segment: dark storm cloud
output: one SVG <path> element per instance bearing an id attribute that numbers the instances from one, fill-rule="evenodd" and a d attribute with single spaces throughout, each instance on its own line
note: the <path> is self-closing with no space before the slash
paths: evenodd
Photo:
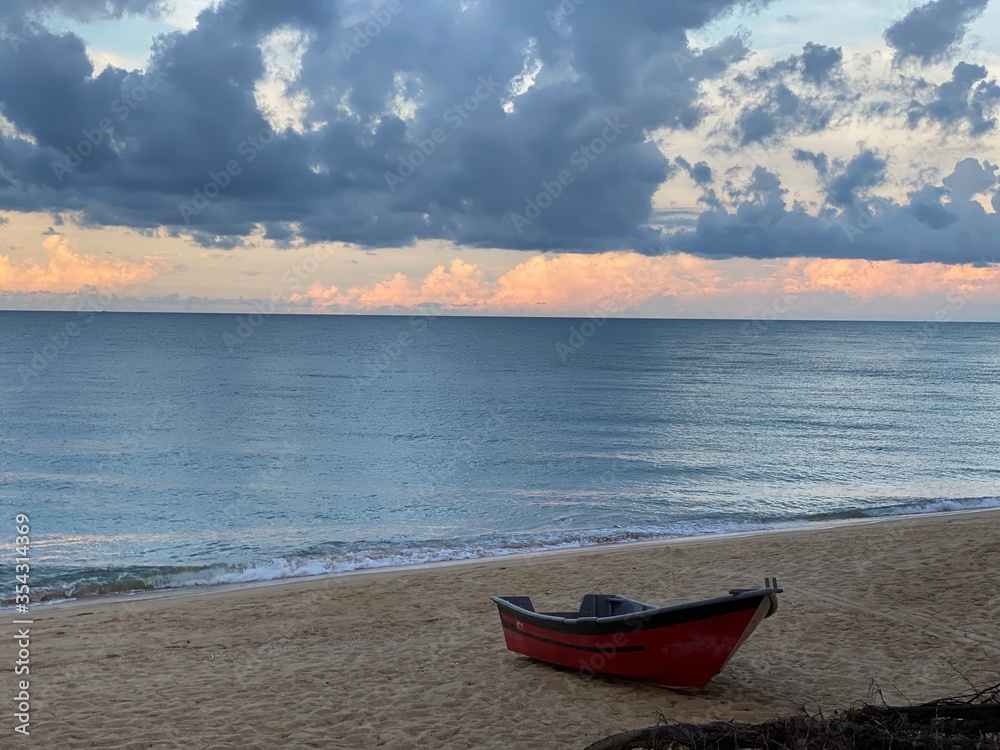
<path id="1" fill-rule="evenodd" d="M 843 59 L 843 54 L 841 48 L 833 48 L 811 42 L 806 44 L 801 59 L 801 74 L 803 79 L 818 85 L 825 83 L 840 70 Z"/>
<path id="2" fill-rule="evenodd" d="M 145 234 L 160 229 L 221 250 L 237 247 L 258 229 L 279 247 L 305 241 L 343 241 L 373 247 L 405 245 L 422 238 L 486 247 L 591 251 L 631 248 L 650 253 L 683 250 L 711 257 L 804 255 L 958 261 L 985 258 L 1000 232 L 996 213 L 987 214 L 974 196 L 1000 206 L 994 165 L 967 158 L 938 185 L 916 186 L 902 205 L 878 197 L 887 157 L 865 149 L 846 162 L 797 148 L 791 156 L 814 167 L 827 203 L 816 217 L 789 200 L 778 175 L 759 166 L 739 185 L 714 173 L 706 162 L 667 161 L 648 135 L 669 143 L 670 131 L 696 128 L 708 114 L 699 89 L 748 56 L 747 39 L 735 36 L 705 51 L 689 48 L 687 33 L 737 6 L 736 0 L 681 0 L 667 4 L 513 0 L 389 2 L 373 15 L 369 2 L 231 0 L 201 14 L 197 28 L 158 38 L 146 73 L 109 68 L 95 74 L 80 38 L 46 31 L 45 20 L 60 9 L 82 19 L 159 13 L 159 3 L 141 0 L 30 3 L 18 0 L 0 7 L 0 111 L 24 137 L 0 136 L 0 211 L 43 211 L 96 226 L 125 226 Z M 843 74 L 841 49 L 808 43 L 801 53 L 732 79 L 733 115 L 721 128 L 725 150 L 740 145 L 781 146 L 789 136 L 821 132 L 860 101 Z M 911 103 L 902 105 L 911 126 L 967 124 L 974 136 L 993 131 L 1000 90 L 983 67 L 961 62 L 944 84 L 918 83 Z M 308 40 L 296 89 L 311 96 L 306 129 L 272 132 L 252 93 L 265 71 L 259 45 L 273 30 L 300 29 Z M 687 174 L 701 189 L 701 216 L 654 216 L 651 198 L 673 174 Z M 509 81 L 540 67 L 534 86 L 505 111 Z M 396 97 L 416 101 L 415 116 L 386 105 Z"/>
<path id="3" fill-rule="evenodd" d="M 829 120 L 829 116 L 812 108 L 784 84 L 778 84 L 770 90 L 764 102 L 746 109 L 739 116 L 736 124 L 740 146 L 764 142 L 778 135 L 784 135 L 805 125 L 807 129 L 815 131 L 825 128 Z"/>
<path id="4" fill-rule="evenodd" d="M 909 205 L 901 207 L 901 211 L 909 211 L 918 222 L 932 230 L 948 230 L 936 235 L 939 241 L 956 243 L 969 242 L 970 247 L 946 249 L 946 257 L 956 252 L 963 253 L 967 262 L 999 262 L 996 234 L 1000 228 L 997 213 L 988 214 L 974 198 L 978 195 L 990 196 L 1000 184 L 997 165 L 967 157 L 956 164 L 953 171 L 941 180 L 941 186 L 926 185 L 908 194 Z"/>
<path id="5" fill-rule="evenodd" d="M 778 80 L 786 79 L 788 75 L 816 85 L 838 83 L 842 73 L 843 53 L 841 47 L 834 48 L 811 42 L 807 42 L 803 47 L 803 52 L 799 55 L 793 55 L 775 62 L 768 66 L 760 67 L 751 74 L 743 73 L 736 80 L 748 89 L 763 90 Z"/>
<path id="6" fill-rule="evenodd" d="M 908 209 L 919 222 L 934 230 L 941 229 L 956 221 L 959 217 L 942 203 L 948 192 L 944 187 L 926 186 L 919 190 L 911 192 L 908 196 L 910 201 Z"/>
<path id="7" fill-rule="evenodd" d="M 5 0 L 0 9 L 0 35 L 5 35 L 9 40 L 14 37 L 29 38 L 42 30 L 41 24 L 51 17 L 56 15 L 68 17 L 83 22 L 111 19 L 118 19 L 128 16 L 159 16 L 169 9 L 169 0 Z"/>
<path id="8" fill-rule="evenodd" d="M 812 256 L 917 262 L 969 263 L 1000 262 L 996 240 L 1000 233 L 1000 213 L 988 213 L 971 197 L 976 193 L 989 193 L 997 190 L 996 166 L 973 159 L 962 160 L 940 185 L 923 187 L 910 193 L 902 205 L 869 191 L 863 198 L 856 193 L 864 185 L 876 186 L 881 173 L 880 158 L 864 151 L 841 168 L 830 184 L 830 191 L 847 204 L 841 209 L 824 209 L 819 216 L 810 215 L 800 204 L 786 205 L 786 192 L 775 175 L 760 167 L 754 170 L 746 187 L 734 192 L 737 198 L 729 209 L 720 207 L 701 213 L 694 228 L 676 233 L 670 240 L 670 248 L 713 258 L 740 257 L 764 258 Z M 994 193 L 994 207 L 1000 201 Z"/>
<path id="9" fill-rule="evenodd" d="M 680 0 L 670 3 L 568 3 L 561 15 L 534 0 L 495 0 L 463 5 L 456 0 L 421 3 L 390 2 L 376 15 L 367 2 L 232 0 L 202 13 L 197 28 L 158 39 L 147 75 L 108 68 L 95 77 L 82 42 L 72 34 L 55 35 L 42 28 L 16 46 L 0 44 L 0 110 L 20 132 L 35 139 L 0 137 L 0 209 L 69 212 L 90 225 L 119 225 L 145 230 L 163 226 L 210 246 L 233 247 L 260 225 L 276 241 L 332 239 L 372 246 L 394 246 L 422 238 L 439 238 L 472 245 L 593 251 L 632 246 L 647 240 L 653 194 L 672 169 L 646 135 L 662 128 L 691 129 L 703 120 L 698 86 L 747 56 L 743 39 L 733 37 L 708 50 L 691 50 L 685 34 L 737 6 L 736 0 Z M 256 105 L 252 89 L 265 71 L 258 45 L 271 31 L 287 26 L 302 30 L 310 39 L 296 86 L 311 95 L 310 130 L 273 133 Z M 574 178 L 531 223 L 519 226 L 510 218 L 559 182 L 564 171 Z M 536 86 L 515 100 L 513 113 L 503 111 L 507 83 L 526 67 L 543 64 Z M 157 3 L 134 1 L 74 4 L 73 14 L 155 12 Z M 405 122 L 386 107 L 400 88 L 421 104 L 414 119 Z M 24 18 L 27 2 L 7 11 L 11 28 Z"/>
<path id="10" fill-rule="evenodd" d="M 828 156 L 824 153 L 817 153 L 802 149 L 796 147 L 792 154 L 794 160 L 800 162 L 811 164 L 820 176 L 826 175 L 828 168 Z"/>
<path id="11" fill-rule="evenodd" d="M 996 126 L 996 116 L 991 116 L 1000 106 L 1000 86 L 995 79 L 987 80 L 989 71 L 983 66 L 960 62 L 953 69 L 951 79 L 935 87 L 923 81 L 922 88 L 931 90 L 931 97 L 925 102 L 914 101 L 910 104 L 908 119 L 909 127 L 915 127 L 924 120 L 950 127 L 966 122 L 972 135 L 977 136 L 993 131 Z"/>
<path id="12" fill-rule="evenodd" d="M 873 150 L 864 150 L 853 158 L 828 182 L 826 196 L 828 202 L 833 206 L 846 207 L 854 203 L 859 189 L 870 188 L 881 184 L 884 180 L 887 163 L 885 159 L 879 156 Z"/>
<path id="13" fill-rule="evenodd" d="M 737 145 L 741 147 L 753 144 L 771 144 L 792 134 L 804 134 L 818 132 L 827 128 L 836 112 L 858 96 L 846 90 L 842 75 L 843 54 L 840 48 L 833 48 L 809 42 L 805 45 L 801 55 L 794 55 L 757 70 L 753 74 L 737 76 L 735 83 L 739 90 L 734 95 L 738 100 L 751 102 L 740 110 L 732 127 Z"/>
<path id="14" fill-rule="evenodd" d="M 998 184 L 998 166 L 985 161 L 981 163 L 973 158 L 967 158 L 957 163 L 953 172 L 942 180 L 943 186 L 949 190 L 951 194 L 964 202 L 977 194 L 984 193 L 992 190 Z"/>
<path id="15" fill-rule="evenodd" d="M 897 61 L 913 58 L 925 63 L 944 58 L 963 38 L 969 24 L 979 16 L 988 4 L 989 0 L 934 0 L 912 10 L 901 19 L 887 28 L 884 37 L 888 45 L 894 49 L 894 54 Z"/>
<path id="16" fill-rule="evenodd" d="M 714 178 L 711 167 L 704 161 L 700 161 L 694 164 L 679 156 L 675 158 L 676 163 L 684 169 L 695 183 L 702 186 L 712 183 Z"/>

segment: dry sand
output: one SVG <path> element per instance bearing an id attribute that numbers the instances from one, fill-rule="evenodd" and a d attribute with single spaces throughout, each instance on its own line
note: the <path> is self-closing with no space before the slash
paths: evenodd
<path id="1" fill-rule="evenodd" d="M 928 700 L 965 691 L 967 678 L 980 685 L 997 681 L 1000 668 L 1000 512 L 979 512 L 725 538 L 690 540 L 301 581 L 277 585 L 35 609 L 31 637 L 31 738 L 15 738 L 19 747 L 52 748 L 582 748 L 604 735 L 656 723 L 658 714 L 675 721 L 760 720 L 804 707 L 828 711 L 867 697 L 874 679 L 889 702 Z M 583 592 L 616 592 L 661 605 L 718 595 L 730 588 L 759 585 L 770 574 L 785 588 L 778 614 L 764 622 L 718 678 L 696 696 L 555 669 L 506 652 L 491 594 L 529 594 L 540 608 L 574 608 Z M 4 735 L 12 736 L 15 646 L 8 611 L 0 624 Z"/>

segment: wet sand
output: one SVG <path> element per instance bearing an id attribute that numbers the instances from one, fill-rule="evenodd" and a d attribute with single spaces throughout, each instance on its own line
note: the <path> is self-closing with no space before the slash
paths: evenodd
<path id="1" fill-rule="evenodd" d="M 43 748 L 581 748 L 608 734 L 670 720 L 760 720 L 804 708 L 829 711 L 868 697 L 875 683 L 889 702 L 921 701 L 966 691 L 968 683 L 993 684 L 1000 676 L 1000 511 L 983 511 L 729 537 L 710 537 L 303 580 L 271 585 L 76 602 L 70 605 L 34 608 L 31 629 L 31 737 L 22 745 Z M 778 613 L 763 623 L 717 679 L 695 696 L 552 668 L 506 652 L 492 594 L 529 594 L 539 609 L 574 609 L 585 592 L 618 593 L 662 605 L 723 594 L 731 587 L 756 587 L 773 575 L 785 590 Z M 6 733 L 13 735 L 16 643 L 8 609 L 0 622 Z"/>

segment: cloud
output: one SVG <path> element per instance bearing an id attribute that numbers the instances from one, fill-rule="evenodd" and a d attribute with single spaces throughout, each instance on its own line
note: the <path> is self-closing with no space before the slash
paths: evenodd
<path id="1" fill-rule="evenodd" d="M 889 26 L 884 33 L 885 42 L 893 49 L 897 61 L 914 58 L 925 64 L 942 59 L 961 42 L 969 24 L 981 14 L 990 0 L 933 0 L 911 10 L 903 18 Z"/>
<path id="2" fill-rule="evenodd" d="M 745 109 L 738 118 L 736 125 L 740 146 L 768 141 L 777 135 L 785 135 L 795 126 L 799 126 L 811 119 L 804 109 L 804 102 L 784 84 L 778 84 L 768 94 L 764 102 Z M 829 119 L 823 115 L 805 127 L 811 131 L 823 130 Z"/>
<path id="3" fill-rule="evenodd" d="M 372 310 L 379 309 L 410 309 L 425 305 L 439 306 L 451 310 L 465 309 L 479 312 L 548 314 L 569 313 L 601 308 L 608 312 L 620 313 L 660 296 L 687 296 L 701 294 L 717 286 L 718 274 L 710 261 L 681 254 L 653 257 L 632 253 L 608 253 L 596 254 L 537 255 L 518 265 L 494 281 L 487 280 L 479 268 L 460 259 L 453 260 L 449 267 L 437 266 L 420 282 L 413 282 L 399 272 L 387 280 L 368 287 L 355 287 L 342 291 L 336 287 L 313 286 L 307 293 L 291 295 L 290 302 L 310 305 L 315 309 Z"/>
<path id="4" fill-rule="evenodd" d="M 942 180 L 942 184 L 959 203 L 966 202 L 975 195 L 992 191 L 998 183 L 998 178 L 997 174 L 999 167 L 988 162 L 981 163 L 973 158 L 967 158 L 957 163 L 953 172 Z"/>
<path id="5" fill-rule="evenodd" d="M 733 205 L 714 207 L 700 214 L 693 229 L 680 230 L 666 240 L 670 249 L 707 257 L 724 258 L 731 257 L 774 258 L 819 255 L 830 258 L 981 264 L 998 262 L 996 237 L 1000 235 L 1000 214 L 995 210 L 999 201 L 995 195 L 990 199 L 994 210 L 990 213 L 969 191 L 987 194 L 996 190 L 995 166 L 974 159 L 962 161 L 940 185 L 926 185 L 910 192 L 904 204 L 879 195 L 872 190 L 881 183 L 885 160 L 866 149 L 845 165 L 827 182 L 828 199 L 840 208 L 824 208 L 815 216 L 798 203 L 788 206 L 785 197 L 787 193 L 777 176 L 758 166 L 744 188 L 732 190 Z"/>
<path id="6" fill-rule="evenodd" d="M 802 55 L 794 55 L 735 78 L 736 91 L 730 92 L 730 98 L 737 101 L 738 113 L 732 128 L 736 143 L 742 147 L 754 144 L 771 144 L 792 134 L 818 133 L 828 127 L 835 113 L 858 97 L 846 89 L 842 73 L 843 54 L 841 48 L 833 48 L 810 42 L 804 46 Z"/>
<path id="7" fill-rule="evenodd" d="M 158 17 L 167 13 L 172 3 L 168 0 L 5 0 L 0 13 L 0 21 L 7 20 L 9 25 L 16 31 L 18 21 L 29 19 L 43 19 L 47 16 L 61 15 L 85 22 L 122 18 L 126 16 L 145 16 Z"/>
<path id="8" fill-rule="evenodd" d="M 994 294 L 1000 291 L 1000 266 L 950 265 L 940 263 L 904 264 L 894 261 L 878 261 L 835 259 L 793 259 L 779 272 L 782 291 L 788 294 L 831 293 L 866 299 L 882 297 L 910 298 L 928 295 L 944 296 L 950 293 L 958 293 L 969 296 L 985 293 Z"/>
<path id="9" fill-rule="evenodd" d="M 810 42 L 805 45 L 801 59 L 801 75 L 803 79 L 816 85 L 820 85 L 829 81 L 840 71 L 843 58 L 842 48 L 833 48 Z"/>
<path id="10" fill-rule="evenodd" d="M 559 310 L 584 309 L 612 303 L 618 310 L 636 307 L 656 296 L 684 296 L 701 294 L 718 284 L 718 272 L 704 259 L 682 254 L 652 257 L 631 253 L 607 253 L 593 256 L 578 255 L 536 256 L 512 269 L 498 280 L 498 289 L 488 304 L 495 308 L 529 310 L 533 304 Z"/>
<path id="11" fill-rule="evenodd" d="M 390 4 L 373 10 L 368 0 L 312 0 L 296 3 L 224 0 L 200 13 L 196 27 L 157 38 L 146 73 L 111 67 L 96 72 L 80 37 L 46 28 L 57 12 L 90 19 L 162 12 L 152 0 L 51 0 L 34 16 L 31 2 L 5 3 L 8 32 L 29 16 L 37 19 L 31 33 L 0 47 L 0 211 L 51 213 L 87 226 L 120 226 L 190 238 L 203 247 L 231 251 L 260 235 L 280 247 L 330 240 L 373 248 L 406 246 L 428 238 L 477 247 L 595 253 L 634 248 L 648 254 L 681 251 L 706 257 L 792 257 L 807 247 L 817 256 L 923 260 L 982 254 L 996 222 L 994 194 L 966 200 L 947 184 L 886 186 L 888 167 L 908 168 L 896 130 L 852 158 L 837 160 L 835 143 L 854 142 L 886 121 L 937 138 L 939 130 L 977 136 L 994 132 L 1000 89 L 984 67 L 963 62 L 941 83 L 865 66 L 841 48 L 808 41 L 796 55 L 760 65 L 751 60 L 746 35 L 732 36 L 705 50 L 691 47 L 692 32 L 758 0 L 680 0 L 670 3 L 571 3 L 554 15 L 530 0 Z M 903 58 L 925 19 L 949 20 L 951 46 L 983 4 L 969 0 L 941 0 L 917 8 L 886 32 Z M 686 173 L 697 184 L 699 219 L 660 223 L 654 201 L 668 177 Z M 816 168 L 821 205 L 805 208 L 775 170 L 788 155 Z M 768 167 L 752 171 L 747 184 L 733 185 L 722 159 L 735 153 L 750 166 L 766 150 Z M 866 199 L 891 188 L 896 191 L 870 230 L 855 232 Z M 705 133 L 705 157 L 670 143 L 673 135 L 696 141 Z M 688 155 L 669 162 L 659 148 Z M 823 133 L 823 154 L 812 149 Z M 975 157 L 997 159 L 986 149 Z"/>
<path id="12" fill-rule="evenodd" d="M 397 273 L 387 280 L 368 287 L 356 286 L 342 291 L 337 287 L 313 286 L 307 294 L 292 294 L 290 302 L 308 301 L 320 308 L 335 307 L 347 309 L 414 308 L 421 305 L 433 304 L 449 308 L 468 308 L 482 306 L 491 294 L 489 287 L 484 283 L 482 272 L 474 265 L 455 258 L 448 268 L 441 266 L 434 268 L 419 285 L 412 285 L 404 274 Z"/>
<path id="13" fill-rule="evenodd" d="M 821 152 L 819 153 L 797 148 L 792 153 L 794 161 L 810 163 L 821 176 L 825 176 L 828 170 L 829 162 L 827 155 Z"/>
<path id="14" fill-rule="evenodd" d="M 713 172 L 710 166 L 704 160 L 693 164 L 679 155 L 675 160 L 677 164 L 687 171 L 692 180 L 697 184 L 702 186 L 711 184 L 714 180 Z"/>
<path id="15" fill-rule="evenodd" d="M 169 269 L 161 259 L 150 257 L 137 261 L 125 258 L 107 259 L 73 252 L 65 236 L 54 234 L 45 237 L 42 244 L 48 255 L 48 261 L 43 265 L 33 260 L 17 261 L 0 254 L 0 290 L 11 292 L 55 292 L 62 293 L 75 292 L 88 288 L 104 290 L 114 290 L 155 278 Z"/>
<path id="16" fill-rule="evenodd" d="M 699 86 L 747 57 L 746 41 L 736 36 L 705 50 L 690 47 L 687 33 L 752 0 L 679 0 L 667 5 L 584 3 L 556 24 L 535 1 L 401 3 L 398 13 L 360 0 L 287 3 L 227 0 L 199 14 L 197 27 L 158 38 L 151 57 L 152 83 L 137 72 L 107 67 L 96 76 L 81 39 L 41 28 L 17 47 L 0 44 L 0 109 L 22 137 L 0 137 L 0 210 L 70 212 L 85 226 L 165 227 L 208 246 L 233 247 L 262 227 L 268 236 L 287 232 L 310 241 L 330 239 L 373 247 L 400 246 L 428 237 L 476 246 L 601 252 L 648 242 L 653 196 L 671 169 L 648 135 L 662 129 L 691 130 L 706 117 Z M 574 180 L 532 224 L 520 227 L 511 220 L 568 169 Z M 109 13 L 152 10 L 156 4 L 137 1 L 112 5 Z M 613 142 L 599 140 L 609 121 L 625 124 Z M 261 149 L 253 144 L 273 129 L 275 133 Z"/>
<path id="17" fill-rule="evenodd" d="M 830 204 L 840 207 L 846 207 L 854 204 L 858 189 L 875 187 L 884 181 L 887 164 L 886 160 L 867 148 L 854 157 L 847 164 L 842 167 L 841 171 L 828 182 L 826 198 Z"/>
<path id="18" fill-rule="evenodd" d="M 935 87 L 924 81 L 921 88 L 930 90 L 931 98 L 924 102 L 915 100 L 911 102 L 908 115 L 908 125 L 913 129 L 926 119 L 950 129 L 964 121 L 968 124 L 971 135 L 978 136 L 994 130 L 996 126 L 996 118 L 988 115 L 1000 106 L 1000 86 L 995 79 L 987 80 L 988 72 L 984 66 L 960 62 L 953 69 L 951 79 Z"/>
<path id="19" fill-rule="evenodd" d="M 369 287 L 355 287 L 345 291 L 316 285 L 305 293 L 292 295 L 289 304 L 315 311 L 401 311 L 431 308 L 456 312 L 546 315 L 621 315 L 667 297 L 674 310 L 711 309 L 712 303 L 750 311 L 755 300 L 774 298 L 840 298 L 868 301 L 877 299 L 943 301 L 996 295 L 1000 290 L 1000 265 L 946 264 L 793 257 L 777 263 L 755 264 L 734 280 L 725 263 L 687 255 L 652 257 L 631 253 L 535 255 L 491 282 L 476 266 L 457 258 L 447 267 L 438 265 L 423 280 L 411 281 L 402 273 Z"/>

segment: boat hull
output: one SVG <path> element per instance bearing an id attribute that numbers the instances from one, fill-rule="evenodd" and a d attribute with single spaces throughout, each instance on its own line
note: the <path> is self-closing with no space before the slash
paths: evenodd
<path id="1" fill-rule="evenodd" d="M 762 590 L 686 606 L 656 609 L 623 617 L 566 619 L 530 612 L 496 597 L 507 648 L 513 652 L 552 664 L 575 669 L 586 675 L 598 674 L 631 679 L 686 692 L 700 689 L 716 676 L 759 623 L 776 609 L 776 600 L 772 591 Z"/>

